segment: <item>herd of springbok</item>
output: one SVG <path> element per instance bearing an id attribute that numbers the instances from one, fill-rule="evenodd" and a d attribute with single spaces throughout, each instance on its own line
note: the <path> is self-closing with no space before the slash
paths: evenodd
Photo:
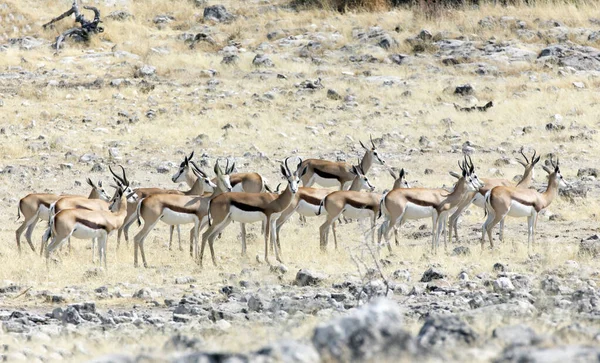
<path id="1" fill-rule="evenodd" d="M 360 142 L 366 152 L 357 165 L 318 159 L 287 158 L 280 164 L 280 172 L 287 181 L 287 187 L 281 192 L 272 192 L 259 173 L 234 173 L 235 163 L 229 164 L 229 159 L 223 170 L 217 159 L 214 167 L 215 177 L 211 178 L 192 160 L 194 152 L 184 158 L 171 181 L 175 183 L 186 182 L 191 189 L 185 191 L 157 188 L 142 188 L 132 189 L 122 166 L 120 175 L 110 168 L 116 191 L 111 198 L 103 188 L 102 182 L 87 181 L 92 190 L 88 196 L 39 193 L 30 194 L 20 200 L 18 208 L 18 218 L 23 214 L 24 220 L 16 232 L 17 247 L 21 253 L 21 237 L 24 231 L 29 246 L 36 251 L 31 239 L 33 230 L 39 220 L 48 221 L 48 226 L 41 241 L 40 254 L 45 251 L 46 262 L 52 252 L 74 237 L 80 239 L 92 239 L 92 261 L 98 244 L 98 262 L 106 267 L 106 252 L 107 238 L 117 229 L 117 250 L 122 236 L 129 242 L 129 229 L 132 224 L 144 225 L 134 237 L 134 266 L 138 267 L 138 253 L 144 265 L 148 267 L 143 242 L 159 221 L 170 226 L 169 246 L 171 250 L 174 228 L 184 224 L 193 224 L 190 234 L 190 254 L 201 266 L 205 247 L 208 241 L 213 264 L 217 265 L 213 246 L 215 240 L 231 222 L 240 222 L 242 255 L 246 255 L 246 223 L 262 222 L 265 246 L 265 261 L 269 264 L 269 250 L 273 250 L 277 260 L 281 262 L 280 229 L 296 211 L 301 219 L 324 215 L 325 220 L 320 229 L 320 246 L 323 251 L 327 249 L 329 230 L 333 230 L 334 242 L 337 249 L 336 222 L 342 219 L 369 219 L 371 238 L 375 241 L 377 219 L 384 217 L 378 231 L 377 242 L 380 246 L 383 238 L 391 254 L 390 235 L 394 230 L 395 243 L 399 246 L 398 229 L 407 220 L 432 218 L 432 250 L 436 252 L 443 232 L 445 246 L 452 237 L 453 230 L 458 241 L 457 224 L 459 216 L 472 203 L 485 210 L 487 217 L 482 229 L 481 244 L 483 249 L 486 232 L 493 249 L 492 229 L 500 222 L 500 239 L 503 240 L 504 217 L 528 217 L 528 246 L 535 241 L 534 235 L 538 214 L 551 203 L 557 195 L 559 186 L 565 185 L 557 159 L 541 167 L 549 174 L 547 189 L 542 193 L 529 188 L 534 175 L 534 168 L 541 158 L 534 153 L 529 160 L 521 150 L 524 161 L 517 160 L 524 168 L 523 176 L 517 184 L 505 179 L 478 178 L 470 156 L 458 162 L 461 173 L 449 172 L 458 180 L 451 190 L 439 188 L 410 188 L 403 168 L 397 175 L 392 169 L 387 168 L 395 181 L 392 189 L 382 195 L 374 192 L 374 188 L 366 175 L 374 162 L 385 165 L 371 137 L 371 148 Z M 339 191 L 310 187 L 315 184 L 325 187 L 337 187 Z M 200 233 L 208 225 L 198 246 Z M 449 222 L 449 237 L 445 232 Z"/>

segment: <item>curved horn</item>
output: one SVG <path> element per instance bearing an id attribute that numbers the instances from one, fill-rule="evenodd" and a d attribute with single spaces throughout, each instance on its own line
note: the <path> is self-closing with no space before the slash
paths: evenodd
<path id="1" fill-rule="evenodd" d="M 129 185 L 129 182 L 126 177 L 126 173 L 124 167 L 121 165 L 118 166 L 122 169 L 123 178 L 124 182 L 125 185 Z"/>
<path id="2" fill-rule="evenodd" d="M 225 174 L 229 174 L 230 173 L 229 166 L 230 162 L 228 157 L 227 160 L 225 171 Z"/>
<path id="3" fill-rule="evenodd" d="M 464 172 L 465 171 L 464 166 L 464 161 L 462 165 L 460 160 L 456 163 L 458 163 L 458 165 L 462 172 Z"/>
<path id="4" fill-rule="evenodd" d="M 125 184 L 125 181 L 113 171 L 110 165 L 109 164 L 109 169 L 111 173 L 121 184 Z"/>
<path id="5" fill-rule="evenodd" d="M 376 148 L 372 138 L 372 135 L 370 135 L 370 140 L 372 144 L 373 149 L 375 149 Z"/>
<path id="6" fill-rule="evenodd" d="M 284 161 L 284 164 L 287 171 L 290 176 L 291 174 L 291 172 L 288 165 L 288 161 L 290 158 L 291 157 L 287 157 Z"/>
<path id="7" fill-rule="evenodd" d="M 297 171 L 300 170 L 301 166 L 303 162 L 303 161 L 299 156 L 298 159 Z"/>
<path id="8" fill-rule="evenodd" d="M 468 156 L 469 164 L 470 164 L 469 168 L 470 173 L 473 173 L 475 169 L 470 155 Z"/>
<path id="9" fill-rule="evenodd" d="M 520 149 L 520 154 L 522 155 L 528 165 L 530 162 L 526 156 L 523 152 L 523 148 Z M 535 153 L 534 156 L 535 158 Z"/>
<path id="10" fill-rule="evenodd" d="M 531 160 L 532 162 L 533 164 L 536 157 L 536 150 L 534 149 L 533 155 Z"/>
<path id="11" fill-rule="evenodd" d="M 206 178 L 207 177 L 206 173 L 203 172 L 194 161 L 190 161 L 193 167 L 192 169 L 195 173 L 196 172 L 200 173 L 201 176 Z"/>

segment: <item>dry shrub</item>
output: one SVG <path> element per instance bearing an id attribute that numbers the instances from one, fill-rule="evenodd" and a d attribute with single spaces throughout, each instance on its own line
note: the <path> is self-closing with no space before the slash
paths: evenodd
<path id="1" fill-rule="evenodd" d="M 389 9 L 392 5 L 390 0 L 294 0 L 293 5 L 297 7 L 310 8 L 315 7 L 342 12 L 357 10 L 360 11 L 384 11 Z"/>

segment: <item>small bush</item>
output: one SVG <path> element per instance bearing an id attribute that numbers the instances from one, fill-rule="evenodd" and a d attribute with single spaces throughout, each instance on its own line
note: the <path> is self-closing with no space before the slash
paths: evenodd
<path id="1" fill-rule="evenodd" d="M 291 5 L 298 7 L 310 8 L 315 7 L 343 12 L 352 10 L 373 11 L 379 11 L 388 10 L 392 5 L 391 0 L 293 0 Z"/>

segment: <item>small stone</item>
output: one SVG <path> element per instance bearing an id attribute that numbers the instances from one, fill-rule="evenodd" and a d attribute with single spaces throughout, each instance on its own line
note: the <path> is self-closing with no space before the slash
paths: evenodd
<path id="1" fill-rule="evenodd" d="M 573 82 L 573 86 L 578 89 L 583 89 L 585 88 L 585 84 L 582 82 Z"/>
<path id="2" fill-rule="evenodd" d="M 472 95 L 474 94 L 474 90 L 472 86 L 469 84 L 465 84 L 456 87 L 454 93 L 455 94 L 463 96 Z"/>
<path id="3" fill-rule="evenodd" d="M 433 280 L 440 279 L 444 279 L 446 275 L 442 272 L 438 270 L 431 267 L 423 273 L 422 277 L 420 281 L 423 282 L 430 282 Z"/>
<path id="4" fill-rule="evenodd" d="M 314 286 L 319 284 L 327 277 L 322 274 L 316 273 L 306 269 L 302 269 L 298 271 L 295 280 L 295 284 L 298 286 Z"/>
<path id="5" fill-rule="evenodd" d="M 228 12 L 223 5 L 212 5 L 214 6 L 209 6 L 205 8 L 203 14 L 204 20 L 209 20 L 217 22 L 226 22 L 230 21 L 234 19 L 234 15 Z"/>
<path id="6" fill-rule="evenodd" d="M 328 89 L 327 92 L 327 98 L 331 99 L 332 100 L 341 100 L 342 98 L 342 96 L 336 91 L 332 89 Z"/>
<path id="7" fill-rule="evenodd" d="M 273 67 L 275 66 L 272 60 L 267 56 L 263 54 L 257 54 L 254 58 L 252 62 L 253 65 L 257 67 Z"/>
<path id="8" fill-rule="evenodd" d="M 465 246 L 458 246 L 453 249 L 452 254 L 454 256 L 463 256 L 470 255 L 471 252 L 469 247 Z"/>
<path id="9" fill-rule="evenodd" d="M 154 66 L 148 65 L 143 65 L 143 66 L 139 68 L 136 74 L 137 77 L 149 77 L 155 75 L 156 71 L 156 69 Z"/>
<path id="10" fill-rule="evenodd" d="M 493 282 L 494 291 L 500 293 L 507 293 L 515 290 L 515 288 L 512 282 L 509 278 L 505 277 L 501 277 L 499 278 Z"/>
<path id="11" fill-rule="evenodd" d="M 78 325 L 82 323 L 83 321 L 82 317 L 81 317 L 79 312 L 75 307 L 71 306 L 67 307 L 67 308 L 62 315 L 61 319 L 64 325 L 65 324 L 69 324 Z"/>
<path id="12" fill-rule="evenodd" d="M 234 54 L 230 54 L 224 56 L 221 62 L 221 64 L 229 65 L 233 65 L 238 63 L 239 59 L 240 59 L 238 55 Z"/>

